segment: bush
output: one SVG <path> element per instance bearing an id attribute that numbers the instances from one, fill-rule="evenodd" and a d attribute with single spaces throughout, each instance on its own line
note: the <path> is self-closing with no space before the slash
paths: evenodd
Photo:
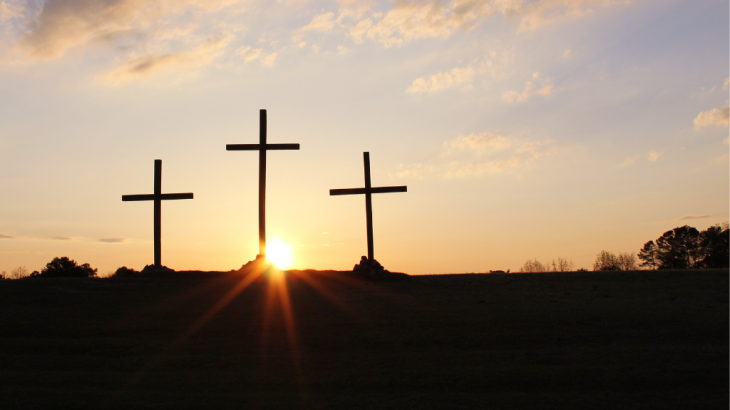
<path id="1" fill-rule="evenodd" d="M 136 270 L 122 266 L 117 269 L 112 276 L 113 277 L 126 277 L 130 276 L 135 273 L 139 273 Z"/>
<path id="2" fill-rule="evenodd" d="M 97 273 L 97 269 L 91 268 L 89 264 L 78 265 L 76 261 L 71 260 L 67 257 L 56 257 L 43 268 L 39 274 L 43 277 L 95 277 Z"/>

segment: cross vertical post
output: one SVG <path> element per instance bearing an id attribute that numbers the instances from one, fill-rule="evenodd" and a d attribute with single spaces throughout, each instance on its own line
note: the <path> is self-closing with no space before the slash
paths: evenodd
<path id="1" fill-rule="evenodd" d="M 162 266 L 161 263 L 161 169 L 162 167 L 161 160 L 156 159 L 154 163 L 155 164 L 154 173 L 154 248 L 154 263 L 157 267 Z"/>
<path id="2" fill-rule="evenodd" d="M 266 171 L 266 150 L 262 148 L 259 152 L 259 255 L 265 259 L 266 253 L 266 237 L 265 214 Z M 267 139 L 267 115 L 266 110 L 261 109 L 260 112 L 260 141 L 259 145 L 262 147 L 266 147 Z"/>
<path id="3" fill-rule="evenodd" d="M 365 185 L 366 214 L 367 234 L 368 256 L 369 261 L 374 259 L 373 225 L 372 218 L 372 199 L 371 188 L 370 167 L 369 152 L 364 152 L 363 155 L 364 163 Z"/>
<path id="4" fill-rule="evenodd" d="M 372 187 L 370 173 L 370 165 L 369 152 L 364 152 L 363 155 L 364 164 L 365 188 L 331 189 L 330 196 L 365 194 L 366 207 L 367 241 L 368 249 L 368 260 L 374 261 L 374 250 L 372 206 L 372 194 L 379 193 L 407 192 L 407 186 Z"/>

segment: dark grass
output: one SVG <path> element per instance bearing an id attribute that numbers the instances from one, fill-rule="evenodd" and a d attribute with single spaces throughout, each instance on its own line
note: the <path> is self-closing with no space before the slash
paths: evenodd
<path id="1" fill-rule="evenodd" d="M 180 336 L 243 278 L 233 273 L 200 273 L 174 278 L 86 279 L 29 279 L 0 282 L 0 408 L 88 409 L 306 408 L 321 409 L 728 409 L 728 270 L 548 274 L 419 276 L 396 282 L 365 282 L 338 272 L 293 272 L 287 278 L 296 328 L 293 341 L 287 332 L 280 305 L 266 309 L 267 279 L 255 281 L 190 337 L 180 342 Z"/>

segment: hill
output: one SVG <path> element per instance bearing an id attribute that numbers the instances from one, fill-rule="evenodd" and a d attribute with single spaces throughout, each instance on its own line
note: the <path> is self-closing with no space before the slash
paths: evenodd
<path id="1" fill-rule="evenodd" d="M 191 274 L 176 278 L 80 279 L 29 279 L 0 282 L 0 408 L 184 409 L 188 408 L 437 409 L 691 409 L 728 408 L 728 270 L 543 274 L 414 276 L 400 282 L 368 282 L 340 272 L 295 271 L 282 278 L 225 273 Z"/>

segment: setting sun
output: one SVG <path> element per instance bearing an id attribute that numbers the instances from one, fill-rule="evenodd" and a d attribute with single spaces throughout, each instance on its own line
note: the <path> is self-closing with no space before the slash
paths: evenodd
<path id="1" fill-rule="evenodd" d="M 266 259 L 274 264 L 280 269 L 286 269 L 290 267 L 293 257 L 292 259 L 291 247 L 280 240 L 275 239 L 268 242 L 266 246 Z"/>

